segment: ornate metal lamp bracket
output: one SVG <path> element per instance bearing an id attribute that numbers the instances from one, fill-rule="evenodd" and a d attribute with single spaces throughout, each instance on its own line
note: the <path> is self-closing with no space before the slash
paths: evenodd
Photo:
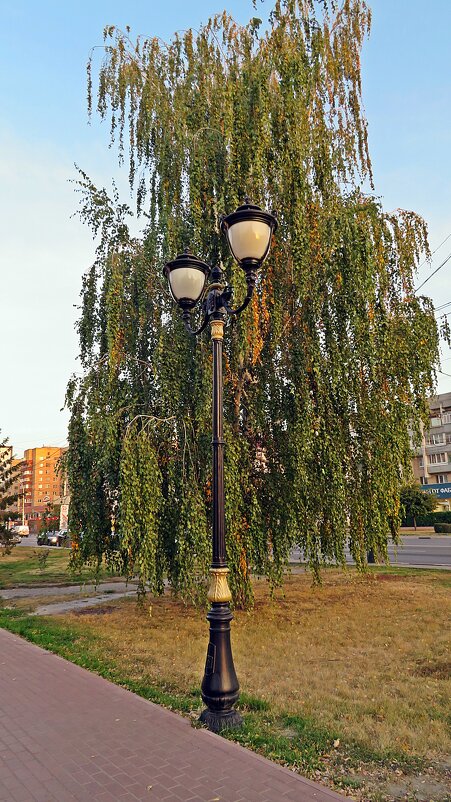
<path id="1" fill-rule="evenodd" d="M 229 304 L 233 295 L 233 288 L 229 285 L 224 285 L 223 276 L 223 272 L 219 267 L 215 266 L 211 271 L 210 276 L 210 281 L 207 294 L 202 305 L 202 309 L 204 316 L 201 324 L 199 328 L 195 329 L 191 328 L 191 309 L 184 309 L 183 314 L 183 321 L 186 329 L 191 336 L 198 336 L 203 332 L 212 318 L 217 314 L 221 314 L 225 321 L 226 315 L 237 316 L 247 307 L 252 298 L 258 273 L 249 270 L 246 274 L 247 292 L 243 303 L 236 308 L 234 308 Z"/>

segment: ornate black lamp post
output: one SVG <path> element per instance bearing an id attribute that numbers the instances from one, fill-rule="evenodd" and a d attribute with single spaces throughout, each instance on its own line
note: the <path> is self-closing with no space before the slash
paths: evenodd
<path id="1" fill-rule="evenodd" d="M 233 707 L 239 697 L 239 686 L 233 662 L 230 638 L 230 623 L 233 617 L 229 605 L 231 595 L 227 579 L 228 571 L 225 549 L 224 486 L 224 468 L 222 350 L 224 324 L 228 316 L 241 314 L 251 300 L 259 270 L 269 251 L 272 233 L 276 230 L 277 222 L 274 216 L 253 205 L 246 199 L 245 203 L 221 221 L 222 231 L 226 234 L 233 256 L 245 273 L 247 292 L 243 303 L 236 309 L 231 308 L 232 288 L 224 284 L 222 271 L 216 266 L 212 268 L 188 252 L 186 252 L 164 266 L 164 274 L 168 279 L 172 296 L 183 311 L 183 319 L 188 332 L 198 336 L 210 322 L 213 354 L 213 423 L 212 427 L 213 467 L 212 475 L 213 517 L 213 530 L 211 583 L 207 596 L 212 605 L 206 619 L 210 622 L 210 637 L 202 686 L 202 698 L 207 706 L 199 718 L 211 730 L 218 732 L 223 729 L 240 727 L 242 723 L 241 716 Z M 199 329 L 193 330 L 190 324 L 191 313 L 208 288 L 203 303 L 204 319 Z"/>

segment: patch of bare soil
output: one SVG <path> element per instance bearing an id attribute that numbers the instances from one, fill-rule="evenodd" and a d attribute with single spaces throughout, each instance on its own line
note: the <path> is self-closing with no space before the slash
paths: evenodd
<path id="1" fill-rule="evenodd" d="M 334 789 L 359 802 L 451 802 L 451 778 L 446 762 L 435 762 L 417 773 L 403 771 L 394 764 L 389 765 L 363 763 L 358 766 L 350 767 L 349 758 L 341 758 L 337 753 L 330 763 L 328 770 L 320 776 L 322 772 L 316 772 L 318 781 L 322 782 Z"/>
<path id="2" fill-rule="evenodd" d="M 436 661 L 430 660 L 419 661 L 416 669 L 414 673 L 418 676 L 429 677 L 446 680 L 451 678 L 451 660 L 438 660 Z"/>
<path id="3" fill-rule="evenodd" d="M 112 606 L 106 607 L 92 607 L 76 610 L 73 611 L 73 614 L 78 617 L 81 616 L 94 615 L 101 616 L 105 615 L 109 615 L 115 612 L 116 608 Z"/>
<path id="4" fill-rule="evenodd" d="M 445 782 L 439 782 L 427 776 L 420 775 L 416 776 L 409 775 L 402 778 L 402 781 L 388 784 L 386 790 L 390 797 L 395 802 L 403 800 L 415 800 L 415 802 L 446 802 L 451 799 L 451 785 Z"/>

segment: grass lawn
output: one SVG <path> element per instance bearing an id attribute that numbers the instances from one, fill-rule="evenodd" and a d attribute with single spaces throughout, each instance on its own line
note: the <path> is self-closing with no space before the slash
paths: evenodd
<path id="1" fill-rule="evenodd" d="M 451 576 L 445 572 L 378 568 L 361 578 L 351 569 L 343 573 L 331 568 L 324 572 L 322 588 L 313 588 L 309 574 L 300 572 L 288 578 L 284 594 L 274 601 L 269 598 L 267 583 L 256 579 L 256 608 L 250 613 L 237 611 L 232 625 L 234 657 L 242 689 L 241 705 L 246 721 L 243 731 L 229 736 L 267 756 L 288 765 L 359 800 L 403 800 L 437 802 L 450 798 L 446 783 L 446 756 L 449 752 L 450 663 L 447 639 L 449 630 Z M 142 608 L 133 600 L 107 601 L 100 607 L 52 618 L 30 617 L 26 609 L 0 609 L 1 625 L 152 700 L 191 716 L 194 724 L 202 707 L 199 691 L 209 631 L 203 613 L 187 607 L 167 595 L 160 599 L 147 599 Z"/>
<path id="2" fill-rule="evenodd" d="M 82 582 L 92 581 L 96 573 L 89 567 L 84 568 L 82 572 L 72 573 L 68 569 L 70 549 L 54 548 L 48 548 L 48 557 L 44 567 L 40 566 L 38 555 L 42 555 L 44 550 L 31 547 L 16 546 L 12 551 L 10 555 L 0 555 L 0 589 L 23 585 L 62 584 L 76 584 Z M 99 578 L 111 578 L 111 574 L 103 570 Z"/>

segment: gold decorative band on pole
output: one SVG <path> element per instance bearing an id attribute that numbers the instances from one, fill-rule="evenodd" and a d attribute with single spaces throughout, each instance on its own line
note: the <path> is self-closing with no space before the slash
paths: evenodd
<path id="1" fill-rule="evenodd" d="M 211 326 L 211 340 L 223 340 L 224 322 L 221 320 L 212 320 L 210 324 Z"/>
<path id="2" fill-rule="evenodd" d="M 207 597 L 210 602 L 223 603 L 231 601 L 232 597 L 227 578 L 227 574 L 229 573 L 229 569 L 225 567 L 223 568 L 214 568 L 210 569 L 211 578 L 211 582 Z"/>

